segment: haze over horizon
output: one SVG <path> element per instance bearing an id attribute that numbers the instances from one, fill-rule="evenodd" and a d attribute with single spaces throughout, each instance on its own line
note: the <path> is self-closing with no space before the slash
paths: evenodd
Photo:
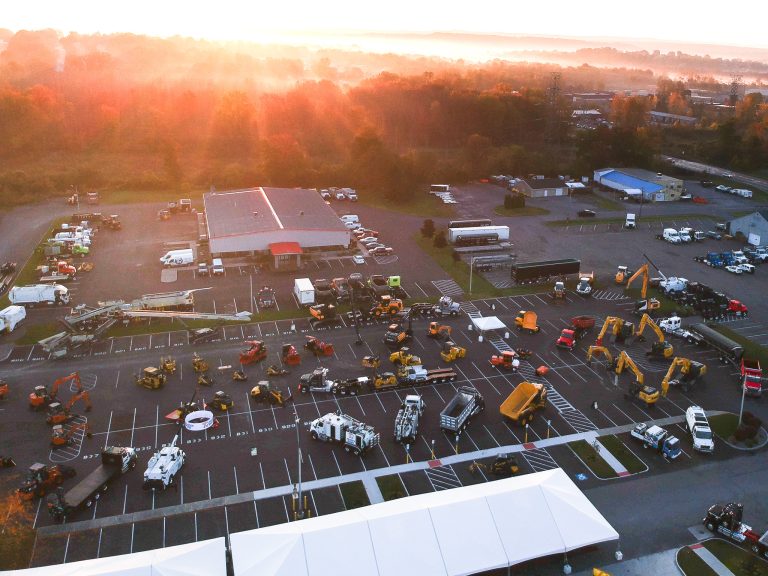
<path id="1" fill-rule="evenodd" d="M 351 4 L 338 0 L 329 0 L 321 4 L 307 0 L 298 0 L 288 3 L 248 3 L 237 0 L 218 0 L 213 11 L 210 4 L 198 0 L 153 2 L 149 0 L 134 0 L 128 9 L 117 10 L 113 3 L 93 3 L 86 0 L 34 0 L 28 1 L 12 0 L 5 4 L 0 26 L 14 31 L 51 28 L 63 33 L 131 33 L 162 37 L 183 36 L 219 41 L 249 41 L 263 43 L 299 43 L 308 41 L 325 46 L 349 46 L 351 38 L 362 49 L 369 49 L 360 36 L 369 33 L 404 34 L 447 33 L 541 37 L 637 44 L 633 49 L 653 50 L 650 44 L 681 46 L 685 44 L 768 49 L 768 41 L 761 18 L 747 18 L 744 12 L 684 1 L 675 3 L 649 0 L 640 7 L 626 7 L 601 0 L 584 0 L 577 5 L 565 0 L 552 0 L 548 3 L 526 4 L 480 0 L 468 11 L 466 4 L 451 0 L 439 3 L 433 0 L 415 3 L 402 0 L 391 0 L 384 11 L 374 11 L 369 4 Z M 409 51 L 407 46 L 393 46 L 392 51 Z M 425 49 L 423 45 L 415 44 L 412 52 Z M 388 45 L 377 42 L 377 50 L 386 49 Z M 476 54 L 467 54 L 466 58 L 475 59 Z M 496 52 L 490 57 L 504 57 Z M 453 58 L 462 55 L 445 54 Z"/>

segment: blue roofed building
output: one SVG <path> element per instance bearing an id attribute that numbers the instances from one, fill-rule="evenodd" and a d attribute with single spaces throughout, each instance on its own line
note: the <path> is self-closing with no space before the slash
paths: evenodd
<path id="1" fill-rule="evenodd" d="M 639 201 L 649 202 L 668 201 L 679 201 L 684 193 L 683 180 L 645 170 L 626 168 L 617 169 L 613 168 L 605 168 L 594 171 L 594 181 L 604 187 L 622 192 L 627 196 Z"/>

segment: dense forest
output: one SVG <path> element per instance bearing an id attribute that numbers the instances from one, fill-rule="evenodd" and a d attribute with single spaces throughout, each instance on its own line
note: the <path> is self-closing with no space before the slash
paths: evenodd
<path id="1" fill-rule="evenodd" d="M 645 124 L 648 109 L 691 113 L 686 97 L 693 83 L 728 90 L 709 77 L 685 83 L 655 76 L 650 70 L 503 62 L 498 60 L 481 64 L 406 56 L 244 44 L 222 44 L 183 38 L 163 39 L 132 35 L 59 35 L 53 30 L 0 33 L 0 134 L 0 194 L 7 205 L 62 193 L 73 183 L 81 188 L 150 190 L 224 188 L 255 185 L 298 186 L 350 185 L 394 198 L 407 198 L 421 183 L 436 180 L 459 181 L 495 173 L 587 174 L 599 166 L 611 164 L 649 166 L 666 137 Z M 711 125 L 695 152 L 704 158 L 746 169 L 768 164 L 768 113 L 761 97 L 753 95 L 738 104 L 735 117 L 720 125 Z M 617 86 L 651 88 L 655 97 L 616 97 L 611 115 L 612 126 L 584 133 L 571 129 L 568 93 L 601 90 Z"/>

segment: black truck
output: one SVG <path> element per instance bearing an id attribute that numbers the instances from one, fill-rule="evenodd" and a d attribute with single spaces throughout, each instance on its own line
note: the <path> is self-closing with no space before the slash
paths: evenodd
<path id="1" fill-rule="evenodd" d="M 513 264 L 511 268 L 511 278 L 515 284 L 529 284 L 547 281 L 555 278 L 564 279 L 566 275 L 578 274 L 580 270 L 580 260 L 576 259 L 561 259 L 559 260 L 554 260 Z"/>
<path id="2" fill-rule="evenodd" d="M 130 447 L 106 447 L 101 454 L 101 465 L 66 492 L 61 490 L 48 496 L 47 509 L 55 521 L 63 521 L 78 509 L 89 508 L 100 498 L 101 493 L 106 491 L 109 483 L 115 478 L 136 467 L 137 457 L 135 449 Z"/>

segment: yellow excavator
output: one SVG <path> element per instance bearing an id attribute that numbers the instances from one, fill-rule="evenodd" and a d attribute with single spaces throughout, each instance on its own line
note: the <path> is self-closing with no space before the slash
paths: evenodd
<path id="1" fill-rule="evenodd" d="M 659 391 L 655 388 L 650 386 L 644 385 L 644 376 L 635 363 L 624 350 L 618 356 L 614 370 L 618 377 L 627 367 L 632 371 L 636 379 L 625 394 L 625 398 L 636 398 L 645 403 L 648 407 L 652 407 L 659 399 Z"/>
<path id="2" fill-rule="evenodd" d="M 666 396 L 670 385 L 675 385 L 680 387 L 683 392 L 688 392 L 695 383 L 698 378 L 703 376 L 706 372 L 707 368 L 704 364 L 681 357 L 675 357 L 672 362 L 661 384 L 662 388 L 662 396 Z M 674 377 L 679 369 L 679 378 Z"/>
<path id="3" fill-rule="evenodd" d="M 647 291 L 649 283 L 649 265 L 646 263 L 639 268 L 635 273 L 630 276 L 626 283 L 625 289 L 629 289 L 633 281 L 640 276 L 643 276 L 641 291 L 641 299 L 635 303 L 634 313 L 638 315 L 640 314 L 659 309 L 661 305 L 660 300 L 653 298 L 647 299 Z"/>
<path id="4" fill-rule="evenodd" d="M 672 344 L 665 340 L 665 336 L 663 331 L 658 326 L 648 314 L 643 315 L 637 330 L 634 335 L 640 340 L 644 340 L 643 332 L 648 325 L 658 337 L 658 342 L 653 343 L 651 350 L 646 352 L 646 356 L 665 359 L 672 358 L 674 351 Z"/>
<path id="5" fill-rule="evenodd" d="M 591 365 L 592 360 L 593 356 L 596 356 L 600 354 L 604 355 L 607 363 L 610 367 L 613 363 L 613 358 L 611 353 L 606 347 L 602 346 L 595 345 L 591 345 L 588 349 L 586 359 L 587 365 Z"/>
<path id="6" fill-rule="evenodd" d="M 625 321 L 618 317 L 609 316 L 606 319 L 596 339 L 595 343 L 598 347 L 603 345 L 603 338 L 610 327 L 611 330 L 611 334 L 616 341 L 622 341 L 629 335 L 633 334 L 633 324 Z"/>

